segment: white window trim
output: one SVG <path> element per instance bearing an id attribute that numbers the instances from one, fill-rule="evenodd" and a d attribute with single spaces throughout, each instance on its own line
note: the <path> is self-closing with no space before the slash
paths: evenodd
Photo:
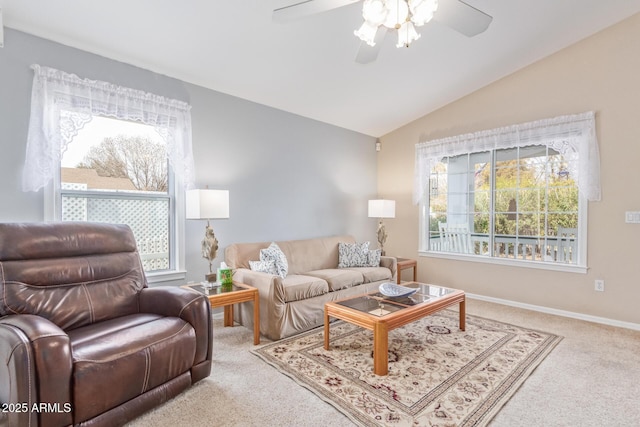
<path id="1" fill-rule="evenodd" d="M 468 261 L 480 263 L 489 264 L 528 268 L 546 270 L 566 272 L 586 274 L 588 271 L 588 267 L 568 264 L 544 262 L 538 261 L 528 261 L 513 259 L 490 257 L 483 257 L 476 255 L 453 254 L 451 253 L 426 251 L 419 251 L 419 256 L 433 258 L 438 258 L 462 261 Z"/>

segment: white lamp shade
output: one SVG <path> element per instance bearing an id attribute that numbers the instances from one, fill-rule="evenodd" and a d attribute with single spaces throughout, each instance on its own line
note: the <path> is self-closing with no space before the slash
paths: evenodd
<path id="1" fill-rule="evenodd" d="M 368 200 L 368 217 L 379 218 L 395 218 L 395 200 L 390 200 L 379 199 L 377 200 Z"/>
<path id="2" fill-rule="evenodd" d="M 229 190 L 196 189 L 186 191 L 186 219 L 224 219 L 229 218 Z"/>

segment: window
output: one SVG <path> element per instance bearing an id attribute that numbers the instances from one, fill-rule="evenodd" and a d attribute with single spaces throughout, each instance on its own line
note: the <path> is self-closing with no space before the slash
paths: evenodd
<path id="1" fill-rule="evenodd" d="M 191 147 L 191 129 L 190 106 L 183 102 L 104 82 L 86 79 L 51 68 L 33 65 L 34 73 L 30 120 L 22 189 L 33 192 L 45 187 L 45 220 L 72 220 L 125 223 L 132 227 L 149 281 L 175 280 L 184 277 L 183 266 L 183 209 L 178 209 L 182 202 L 184 190 L 193 187 L 193 159 Z"/>
<path id="2" fill-rule="evenodd" d="M 175 217 L 172 213 L 176 189 L 168 165 L 165 142 L 150 125 L 96 116 L 84 126 L 73 139 L 62 156 L 58 177 L 54 181 L 60 183 L 54 186 L 58 191 L 54 216 L 55 220 L 121 223 L 129 225 L 134 234 L 145 272 L 156 272 L 175 269 L 176 261 L 169 250 L 175 225 Z"/>
<path id="3" fill-rule="evenodd" d="M 419 144 L 416 153 L 416 188 L 420 193 L 415 195 L 421 207 L 421 229 L 420 250 L 426 254 L 514 262 L 520 265 L 586 267 L 586 231 L 587 199 L 599 200 L 598 163 L 592 112 L 585 115 L 570 116 L 458 137 Z"/>

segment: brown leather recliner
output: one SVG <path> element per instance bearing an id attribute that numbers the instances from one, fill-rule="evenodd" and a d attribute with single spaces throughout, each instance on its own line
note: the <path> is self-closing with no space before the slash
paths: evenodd
<path id="1" fill-rule="evenodd" d="M 210 375 L 211 367 L 211 317 L 209 300 L 203 295 L 177 287 L 148 288 L 133 235 L 129 227 L 122 225 L 82 223 L 35 223 L 13 224 L 0 224 L 0 400 L 3 410 L 0 414 L 0 425 L 16 426 L 121 425 L 178 394 L 195 382 Z"/>

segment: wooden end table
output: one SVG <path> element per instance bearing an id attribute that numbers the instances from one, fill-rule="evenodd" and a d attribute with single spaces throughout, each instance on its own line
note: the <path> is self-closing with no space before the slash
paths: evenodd
<path id="1" fill-rule="evenodd" d="M 405 284 L 409 287 L 418 288 L 417 292 L 409 297 L 390 299 L 377 292 L 326 303 L 324 310 L 324 348 L 330 351 L 330 317 L 337 318 L 369 330 L 373 331 L 373 372 L 377 375 L 388 375 L 388 333 L 392 330 L 427 316 L 454 304 L 459 304 L 459 329 L 465 331 L 465 302 L 465 291 L 414 282 Z"/>
<path id="2" fill-rule="evenodd" d="M 224 306 L 224 326 L 234 326 L 234 313 L 233 305 L 239 303 L 253 301 L 254 313 L 254 345 L 260 344 L 260 324 L 259 301 L 259 294 L 257 288 L 238 282 L 234 282 L 231 286 L 227 285 L 223 285 L 215 287 L 209 290 L 205 290 L 201 284 L 190 284 L 181 286 L 203 294 L 208 297 L 212 308 Z"/>
<path id="3" fill-rule="evenodd" d="M 417 282 L 417 261 L 413 259 L 403 258 L 397 258 L 397 284 L 401 283 L 402 270 L 412 268 L 413 270 L 413 282 Z"/>

